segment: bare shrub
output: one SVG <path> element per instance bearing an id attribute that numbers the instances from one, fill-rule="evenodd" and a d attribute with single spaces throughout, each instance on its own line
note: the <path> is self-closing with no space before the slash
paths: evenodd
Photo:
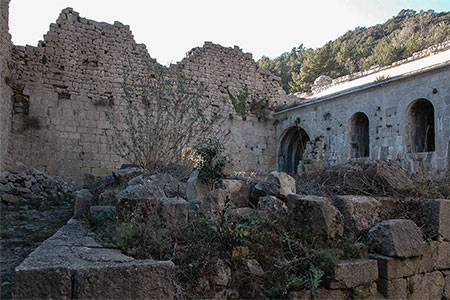
<path id="1" fill-rule="evenodd" d="M 205 94 L 207 87 L 203 84 L 194 81 L 178 73 L 174 74 L 170 73 L 164 67 L 157 67 L 145 76 L 126 76 L 124 82 L 124 98 L 119 105 L 116 105 L 112 113 L 106 114 L 115 133 L 114 138 L 116 154 L 130 163 L 136 164 L 150 171 L 157 171 L 171 164 L 180 163 L 182 149 L 192 145 L 199 140 L 220 135 L 219 124 L 222 120 L 221 116 L 213 113 L 210 100 L 206 98 Z"/>

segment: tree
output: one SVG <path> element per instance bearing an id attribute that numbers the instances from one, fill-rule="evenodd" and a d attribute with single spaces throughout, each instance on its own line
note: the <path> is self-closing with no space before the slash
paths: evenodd
<path id="1" fill-rule="evenodd" d="M 193 81 L 178 73 L 170 73 L 164 68 L 159 66 L 144 76 L 126 76 L 123 87 L 124 95 L 123 101 L 115 107 L 114 111 L 108 114 L 108 118 L 114 130 L 115 148 L 117 155 L 129 162 L 136 164 L 150 171 L 156 171 L 167 166 L 172 163 L 180 162 L 182 149 L 191 146 L 196 142 L 217 135 L 219 128 L 220 116 L 214 115 L 211 110 L 211 102 L 205 98 L 206 86 Z"/>

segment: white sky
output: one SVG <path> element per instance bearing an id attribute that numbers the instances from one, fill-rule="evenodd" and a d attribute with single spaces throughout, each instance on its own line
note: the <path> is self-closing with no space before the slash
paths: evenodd
<path id="1" fill-rule="evenodd" d="M 269 0 L 109 0 L 11 0 L 10 9 L 10 31 L 15 45 L 37 45 L 49 28 L 50 23 L 55 22 L 62 9 L 70 6 L 83 17 L 97 21 L 112 23 L 116 20 L 129 25 L 138 43 L 145 43 L 151 56 L 164 65 L 180 61 L 191 48 L 203 45 L 204 41 L 211 41 L 227 47 L 237 45 L 245 52 L 252 53 L 255 61 L 264 55 L 273 58 L 303 43 L 305 47 L 316 48 L 358 26 L 368 27 L 381 23 L 398 14 L 401 9 L 411 8 L 417 11 L 433 9 L 437 12 L 450 10 L 449 0 Z"/>

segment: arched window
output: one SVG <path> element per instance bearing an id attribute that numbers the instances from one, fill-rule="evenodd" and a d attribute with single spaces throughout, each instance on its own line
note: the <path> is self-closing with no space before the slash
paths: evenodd
<path id="1" fill-rule="evenodd" d="M 350 157 L 353 158 L 368 157 L 370 149 L 369 144 L 369 120 L 366 114 L 360 112 L 353 114 L 349 121 L 349 131 L 350 153 Z"/>
<path id="2" fill-rule="evenodd" d="M 413 153 L 418 152 L 429 152 L 435 150 L 435 140 L 434 117 L 434 108 L 431 102 L 426 99 L 419 99 L 412 102 L 408 107 L 406 113 L 406 134 L 407 152 Z"/>
<path id="3" fill-rule="evenodd" d="M 288 129 L 281 140 L 279 148 L 278 162 L 279 170 L 287 173 L 292 175 L 296 173 L 298 164 L 301 159 L 302 161 L 303 153 L 306 147 L 306 143 L 309 141 L 309 137 L 303 129 L 299 127 L 293 127 Z"/>

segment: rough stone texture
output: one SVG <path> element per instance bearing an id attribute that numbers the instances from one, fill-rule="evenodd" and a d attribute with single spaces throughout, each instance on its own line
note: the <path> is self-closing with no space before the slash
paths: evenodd
<path id="1" fill-rule="evenodd" d="M 434 240 L 444 240 L 450 241 L 450 199 L 425 199 L 420 202 L 421 208 L 419 212 L 421 218 L 424 225 L 422 228 L 425 234 Z"/>
<path id="2" fill-rule="evenodd" d="M 205 199 L 209 191 L 209 189 L 207 185 L 201 182 L 202 181 L 198 178 L 199 174 L 200 173 L 196 170 L 191 173 L 191 174 L 187 182 L 186 188 L 187 200 L 187 201 L 192 202 L 198 201 L 201 202 Z"/>
<path id="3" fill-rule="evenodd" d="M 177 224 L 187 223 L 188 219 L 188 202 L 180 197 L 176 197 L 172 198 L 162 198 L 160 203 L 159 214 L 166 224 L 170 226 L 174 226 Z"/>
<path id="4" fill-rule="evenodd" d="M 269 173 L 266 180 L 268 184 L 267 189 L 268 194 L 276 197 L 285 198 L 291 194 L 296 194 L 296 190 L 295 179 L 286 173 L 284 172 L 278 172 L 274 171 Z"/>
<path id="5" fill-rule="evenodd" d="M 163 190 L 158 186 L 150 182 L 146 184 L 142 185 L 132 185 L 121 191 L 117 196 L 117 215 L 119 219 L 126 219 L 129 215 L 136 207 L 141 206 L 143 210 L 148 212 L 155 213 L 158 211 L 160 204 L 160 200 L 165 196 Z"/>
<path id="6" fill-rule="evenodd" d="M 377 200 L 373 198 L 364 196 L 353 196 L 350 195 L 346 196 L 337 196 L 333 198 L 333 205 L 338 208 L 344 218 L 344 235 L 350 239 L 353 239 L 360 234 L 374 225 L 379 219 L 380 206 Z"/>
<path id="7" fill-rule="evenodd" d="M 444 287 L 443 296 L 444 299 L 450 299 L 450 270 L 448 271 L 444 271 L 442 272 L 444 276 L 445 283 Z"/>
<path id="8" fill-rule="evenodd" d="M 218 259 L 213 273 L 212 280 L 213 283 L 220 286 L 226 286 L 230 283 L 231 279 L 231 271 L 230 267 L 228 267 L 224 261 L 220 259 Z"/>
<path id="9" fill-rule="evenodd" d="M 11 102 L 12 91 L 7 82 L 10 76 L 10 71 L 8 65 L 11 60 L 11 48 L 12 50 L 11 36 L 9 33 L 9 4 L 10 0 L 1 0 L 0 4 L 0 72 L 1 76 L 0 81 L 0 170 L 6 169 L 7 165 L 8 151 L 10 142 L 11 128 L 11 123 L 12 109 Z"/>
<path id="10" fill-rule="evenodd" d="M 313 298 L 311 291 L 309 290 L 300 291 L 292 292 L 289 293 L 289 300 L 310 300 L 314 299 L 319 300 L 335 300 L 348 299 L 350 295 L 349 291 L 343 290 L 331 290 L 323 288 L 320 288 L 316 290 L 316 293 L 314 297 Z"/>
<path id="11" fill-rule="evenodd" d="M 424 243 L 421 231 L 413 221 L 404 219 L 394 219 L 390 220 L 387 220 L 377 224 L 371 229 L 368 234 L 370 242 L 374 250 L 379 253 L 388 256 L 405 258 L 423 255 L 424 251 Z"/>
<path id="12" fill-rule="evenodd" d="M 287 204 L 292 221 L 312 230 L 327 235 L 332 238 L 338 236 L 342 236 L 344 229 L 344 220 L 342 214 L 333 206 L 328 198 L 316 196 L 310 196 L 294 195 L 292 194 L 287 196 Z"/>
<path id="13" fill-rule="evenodd" d="M 243 259 L 243 261 L 245 264 L 250 274 L 257 276 L 261 276 L 264 275 L 265 272 L 264 271 L 260 265 L 257 260 L 253 259 Z"/>
<path id="14" fill-rule="evenodd" d="M 116 216 L 116 207 L 114 206 L 91 206 L 89 212 L 89 221 L 92 225 L 96 226 L 100 226 L 107 222 L 108 221 L 113 220 Z"/>
<path id="15" fill-rule="evenodd" d="M 364 259 L 360 259 L 356 260 L 350 260 L 342 261 L 334 267 L 333 279 L 327 282 L 327 286 L 332 289 L 347 288 L 351 288 L 374 282 L 378 279 L 378 269 L 376 260 Z"/>
<path id="16" fill-rule="evenodd" d="M 235 207 L 248 207 L 249 203 L 250 191 L 250 186 L 243 180 L 223 180 L 224 187 L 226 191 L 231 195 L 229 196 L 231 201 Z"/>
<path id="17" fill-rule="evenodd" d="M 89 210 L 92 205 L 93 205 L 94 197 L 87 189 L 83 189 L 78 191 L 75 193 L 75 197 L 74 218 L 76 219 L 80 219 L 87 218 L 89 215 Z"/>
<path id="18" fill-rule="evenodd" d="M 438 251 L 439 243 L 435 242 L 431 242 L 425 246 L 424 255 L 410 258 L 395 258 L 373 254 L 369 257 L 378 261 L 378 273 L 380 278 L 391 279 L 400 278 L 410 276 L 415 274 L 432 272 L 433 270 L 438 269 L 439 263 L 449 264 L 446 262 L 444 263 L 442 259 L 440 261 Z"/>
<path id="19" fill-rule="evenodd" d="M 313 96 L 300 102 L 297 107 L 274 114 L 277 121 L 276 128 L 277 148 L 279 150 L 285 134 L 289 129 L 301 127 L 309 137 L 306 149 L 303 154 L 303 159 L 315 153 L 320 154 L 320 165 L 325 166 L 343 163 L 351 159 L 352 147 L 352 140 L 350 136 L 351 117 L 358 112 L 364 113 L 368 117 L 369 125 L 369 154 L 367 158 L 357 158 L 364 160 L 389 160 L 411 172 L 444 173 L 450 171 L 450 156 L 448 151 L 450 136 L 450 127 L 436 124 L 450 124 L 450 102 L 448 96 L 450 92 L 450 65 L 408 76 L 399 76 L 397 80 L 390 80 L 378 83 L 374 82 L 375 86 L 365 89 L 361 86 L 321 97 Z M 434 107 L 435 124 L 435 151 L 411 153 L 406 136 L 408 129 L 406 117 L 408 106 L 418 99 L 428 99 Z M 323 151 L 323 156 L 319 151 L 315 151 L 313 145 L 322 143 L 327 146 Z M 284 153 L 278 152 L 276 165 L 280 166 Z M 442 51 L 449 51 L 449 42 L 439 45 Z M 347 80 L 355 78 L 355 74 L 347 75 Z M 433 94 L 433 89 L 437 89 L 438 93 Z M 428 51 L 424 56 L 430 56 Z"/>
<path id="20" fill-rule="evenodd" d="M 379 278 L 377 281 L 377 286 L 378 290 L 382 295 L 388 299 L 407 299 L 408 293 L 408 284 L 406 279 L 405 278 L 401 278 L 388 280 L 383 278 Z"/>
<path id="21" fill-rule="evenodd" d="M 435 272 L 423 274 L 417 274 L 407 278 L 408 294 L 408 299 L 415 299 L 419 300 L 424 299 L 441 299 L 443 294 L 444 286 L 444 277 L 442 273 L 436 270 Z"/>
<path id="22" fill-rule="evenodd" d="M 264 197 L 260 197 L 258 203 L 258 209 L 261 210 L 266 210 L 281 213 L 288 213 L 288 209 L 285 203 L 281 200 L 273 196 L 266 196 Z"/>
<path id="23" fill-rule="evenodd" d="M 175 275 L 175 267 L 173 263 L 166 261 L 135 261 L 126 263 L 101 266 L 86 266 L 76 269 L 74 278 L 75 282 L 74 293 L 75 299 L 168 299 L 174 299 L 175 287 L 174 283 Z"/>
<path id="24" fill-rule="evenodd" d="M 436 269 L 441 270 L 450 269 L 450 242 L 443 241 L 443 242 L 438 243 L 437 250 L 437 258 L 435 266 Z"/>
<path id="25" fill-rule="evenodd" d="M 2 0 L 2 71 L 6 60 L 14 61 L 11 78 L 16 93 L 29 101 L 29 110 L 23 115 L 14 114 L 12 121 L 4 118 L 11 114 L 11 107 L 2 108 L 2 142 L 4 129 L 12 126 L 14 137 L 10 140 L 15 150 L 8 159 L 13 170 L 32 166 L 45 169 L 47 173 L 73 178 L 81 182 L 84 173 L 104 175 L 119 167 L 123 161 L 113 153 L 112 143 L 113 131 L 103 112 L 118 104 L 123 97 L 122 86 L 124 75 L 145 75 L 158 63 L 150 57 L 145 46 L 135 42 L 129 27 L 118 22 L 111 24 L 97 22 L 83 18 L 71 8 L 64 9 L 38 46 L 14 46 L 10 55 L 7 51 L 10 45 L 7 24 L 8 1 Z M 207 41 L 203 46 L 192 49 L 182 61 L 169 67 L 169 74 L 182 74 L 197 84 L 208 85 L 207 100 L 214 104 L 208 114 L 221 114 L 224 118 L 223 128 L 229 130 L 226 148 L 230 153 L 232 170 L 250 172 L 264 172 L 273 167 L 275 154 L 274 131 L 269 110 L 288 101 L 278 78 L 267 71 L 260 69 L 250 54 L 244 53 L 237 47 L 227 48 Z M 248 88 L 247 110 L 241 115 L 237 113 L 232 103 L 230 95 L 238 95 Z M 25 128 L 25 119 L 36 120 L 34 128 Z M 266 108 L 261 110 L 252 107 L 255 102 Z M 10 100 L 11 92 L 4 94 Z"/>
<path id="26" fill-rule="evenodd" d="M 15 287 L 13 293 L 14 299 L 74 299 L 97 298 L 95 299 L 125 298 L 129 299 L 158 298 L 170 299 L 174 297 L 175 288 L 173 280 L 175 268 L 174 263 L 167 261 L 137 260 L 121 254 L 119 250 L 104 248 L 91 237 L 86 236 L 86 228 L 79 222 L 72 219 L 53 236 L 36 249 L 21 265 L 16 268 Z"/>

